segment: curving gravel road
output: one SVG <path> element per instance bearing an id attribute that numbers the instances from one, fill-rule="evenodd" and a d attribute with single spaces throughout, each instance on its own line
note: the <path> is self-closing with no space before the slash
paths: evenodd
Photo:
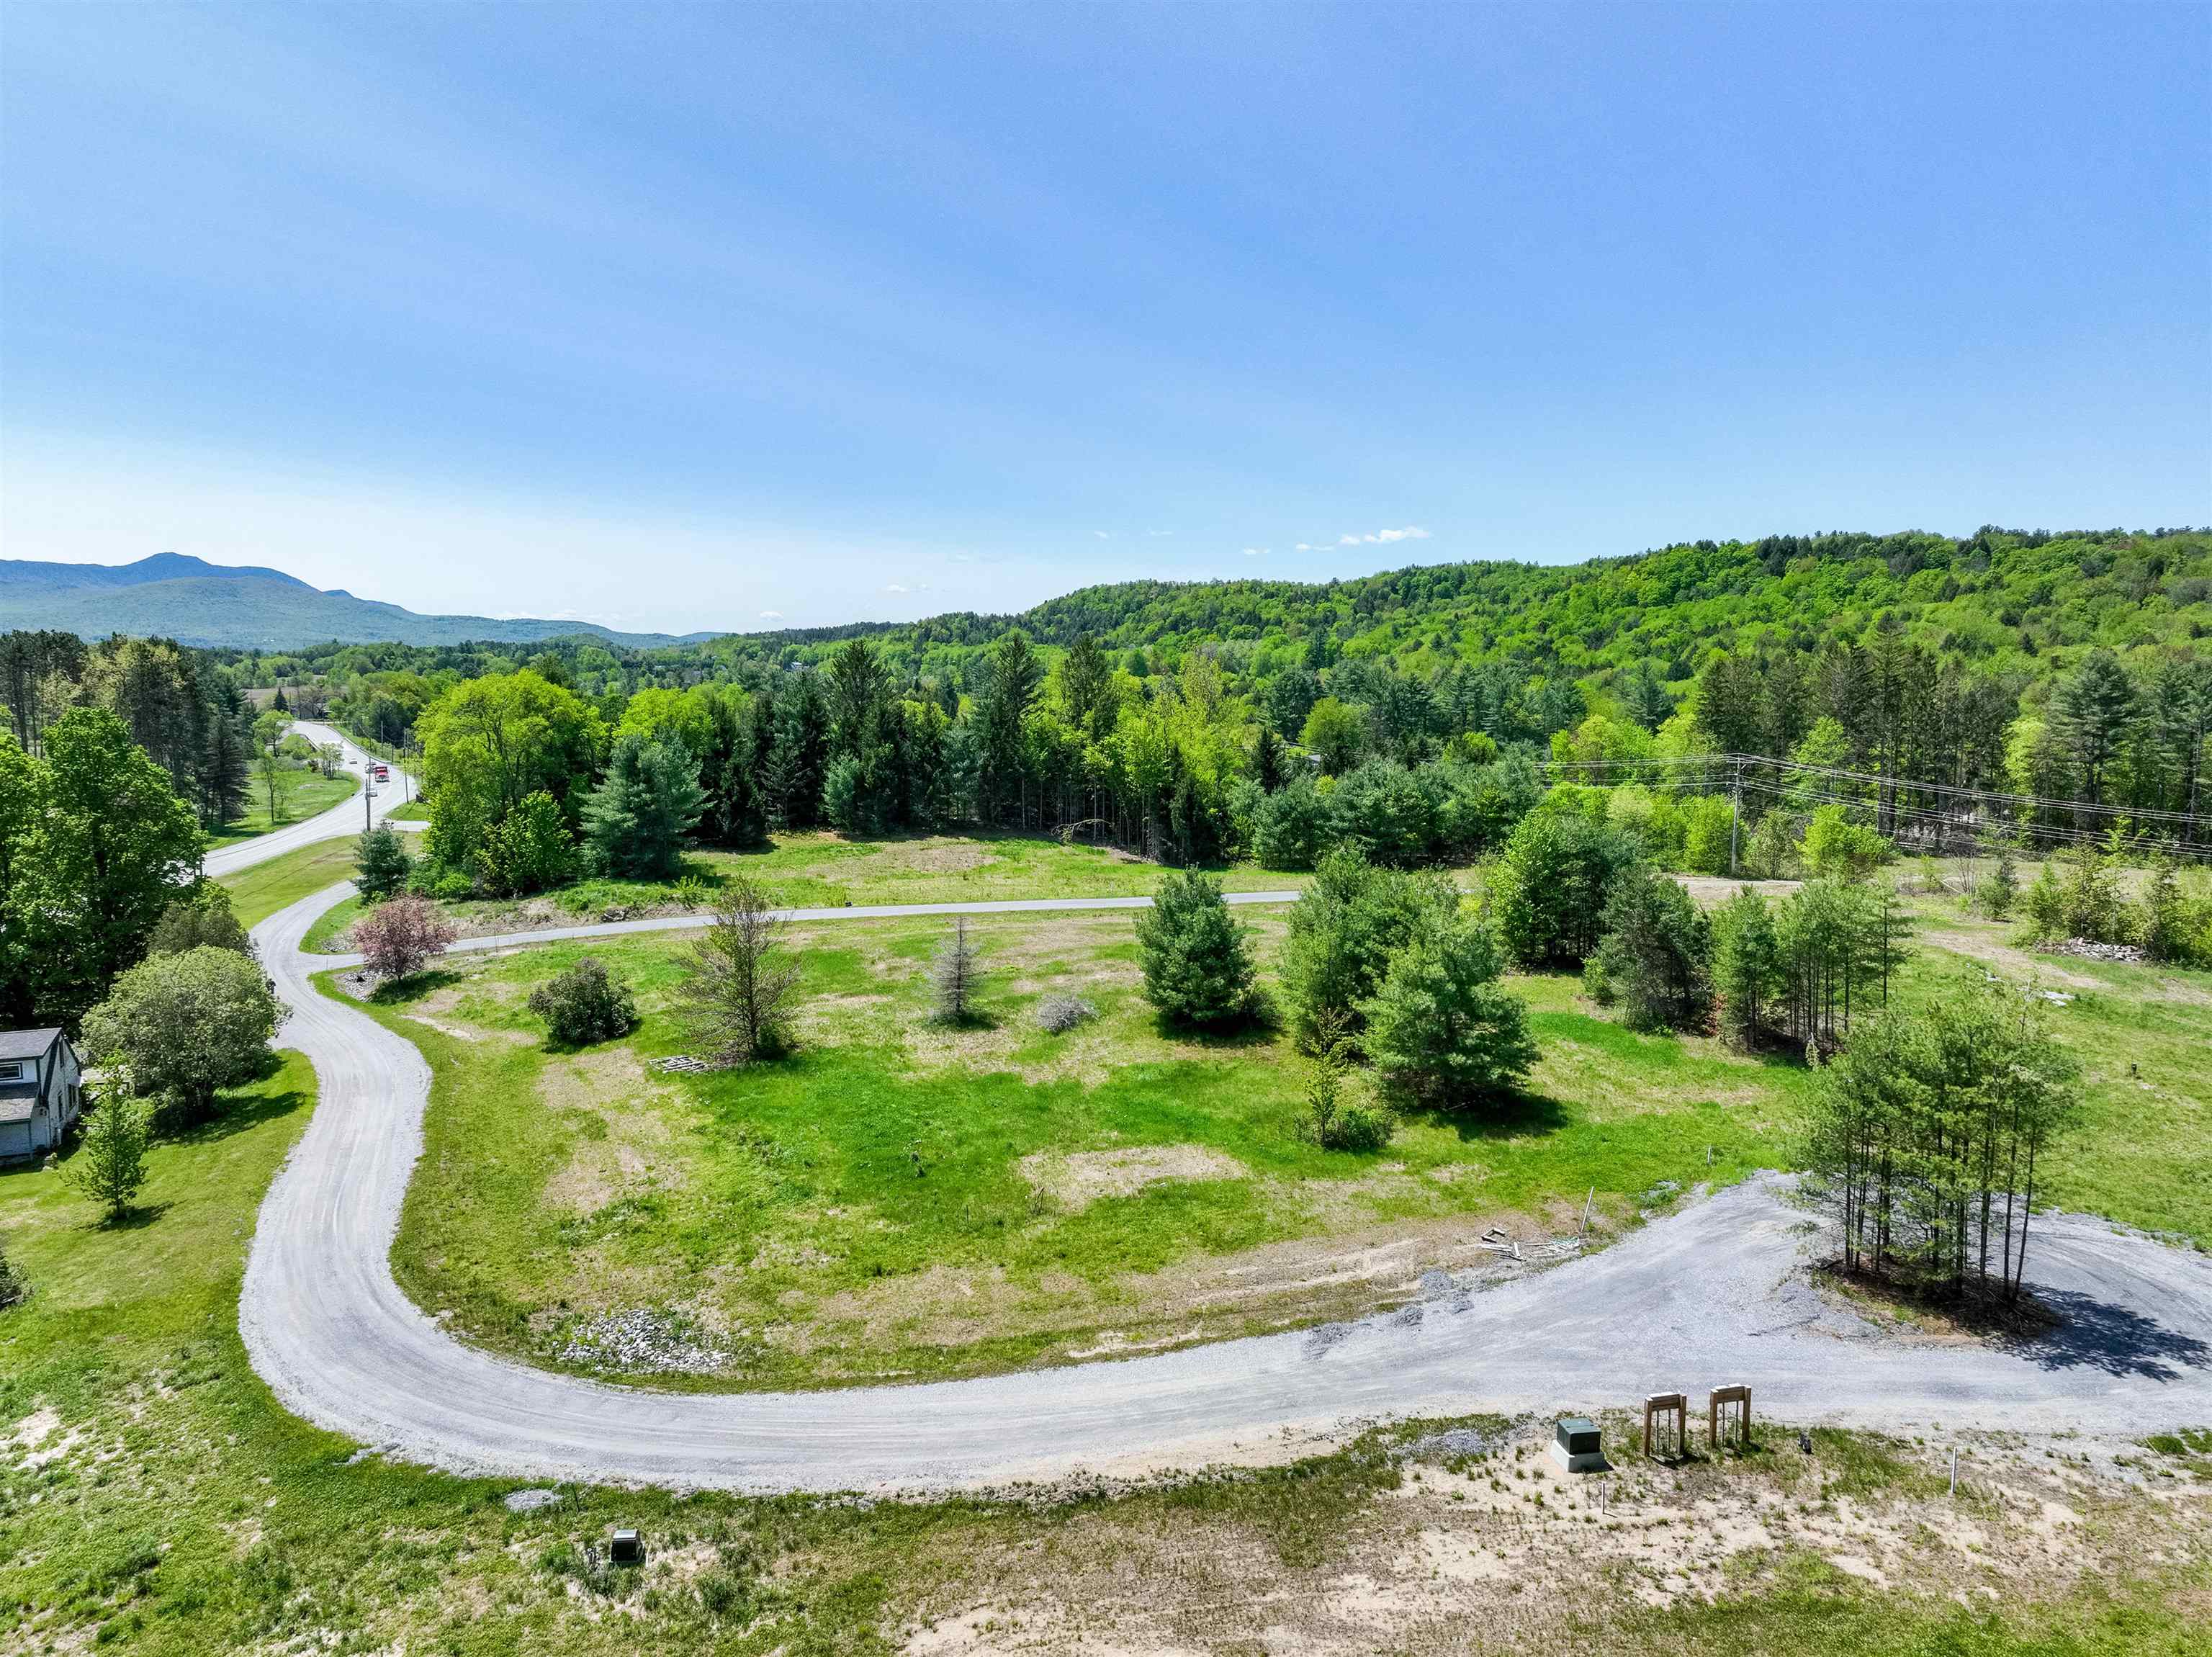
<path id="1" fill-rule="evenodd" d="M 2058 1335 L 2008 1349 L 1899 1345 L 1815 1295 L 1794 1270 L 1815 1240 L 1775 1177 L 1744 1185 L 1638 1231 L 1605 1252 L 1483 1293 L 1456 1290 L 1370 1320 L 1155 1355 L 953 1383 L 797 1393 L 673 1394 L 604 1386 L 526 1368 L 463 1345 L 405 1298 L 387 1267 L 403 1197 L 419 1151 L 430 1074 L 417 1049 L 356 1010 L 317 994 L 309 978 L 333 960 L 298 951 L 309 923 L 350 889 L 342 886 L 301 901 L 254 930 L 292 1016 L 285 1039 L 313 1060 L 321 1087 L 317 1112 L 263 1204 L 241 1295 L 240 1326 L 253 1365 L 287 1406 L 313 1422 L 397 1456 L 467 1473 L 753 1490 L 939 1489 L 1257 1458 L 1376 1416 L 1629 1405 L 1650 1392 L 1748 1382 L 1763 1416 L 1841 1423 L 2140 1432 L 2212 1419 L 2212 1260 L 2078 1216 L 2039 1221 L 2031 1274 L 2040 1291 L 2074 1314 Z"/>
<path id="2" fill-rule="evenodd" d="M 208 852 L 203 857 L 204 872 L 210 877 L 230 874 L 318 842 L 362 832 L 364 825 L 362 801 L 359 794 L 316 815 L 246 841 Z M 316 746 L 334 743 L 340 747 L 346 769 L 362 776 L 364 787 L 377 787 L 376 795 L 368 801 L 369 819 L 380 822 L 408 798 L 404 774 L 395 767 L 389 783 L 376 786 L 368 780 L 368 767 L 376 762 L 334 726 L 315 722 L 296 721 L 293 728 Z M 403 828 L 421 826 L 404 820 L 394 826 Z"/>

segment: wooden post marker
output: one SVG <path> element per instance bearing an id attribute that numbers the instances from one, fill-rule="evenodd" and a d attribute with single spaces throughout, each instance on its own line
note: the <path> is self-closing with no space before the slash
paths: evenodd
<path id="1" fill-rule="evenodd" d="M 1709 1441 L 1712 1453 L 1718 1456 L 1731 1439 L 1740 1452 L 1751 1448 L 1751 1389 L 1747 1386 L 1729 1386 L 1712 1389 L 1708 1395 Z"/>
<path id="2" fill-rule="evenodd" d="M 1643 1450 L 1647 1459 L 1657 1459 L 1662 1455 L 1668 1459 L 1679 1461 L 1686 1456 L 1686 1396 L 1680 1392 L 1650 1395 L 1644 1399 Z"/>

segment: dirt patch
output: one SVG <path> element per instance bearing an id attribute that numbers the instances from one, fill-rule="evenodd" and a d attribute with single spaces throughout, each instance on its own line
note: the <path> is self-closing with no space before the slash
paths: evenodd
<path id="1" fill-rule="evenodd" d="M 2024 979 L 2033 978 L 2073 988 L 2103 989 L 2099 980 L 2063 967 L 2043 957 L 2030 954 L 1986 934 L 1977 932 L 1928 928 L 1917 932 L 1917 939 L 1933 947 L 1995 966 L 2009 975 Z"/>
<path id="2" fill-rule="evenodd" d="M 827 880 L 847 881 L 909 874 L 962 874 L 975 871 L 1000 861 L 994 854 L 975 843 L 950 838 L 933 838 L 885 846 L 861 856 L 830 859 L 808 867 L 805 873 Z"/>
<path id="3" fill-rule="evenodd" d="M 616 1203 L 653 1189 L 675 1189 L 682 1185 L 680 1177 L 672 1179 L 666 1148 L 672 1134 L 660 1106 L 678 1097 L 674 1089 L 651 1078 L 635 1052 L 624 1045 L 548 1060 L 538 1077 L 538 1095 L 549 1111 L 577 1112 L 596 1120 L 593 1129 L 579 1136 L 568 1161 L 549 1178 L 542 1196 L 547 1204 L 589 1216 Z"/>
<path id="4" fill-rule="evenodd" d="M 1100 1199 L 1137 1195 L 1150 1185 L 1161 1183 L 1244 1179 L 1248 1172 L 1243 1165 L 1223 1153 L 1194 1144 L 1066 1154 L 1040 1151 L 1023 1159 L 1018 1166 L 1024 1179 L 1068 1212 L 1079 1212 Z"/>
<path id="5" fill-rule="evenodd" d="M 2153 1558 L 2172 1563 L 2201 1557 L 2208 1489 L 2192 1485 L 2146 1501 L 2112 1465 L 2114 1447 L 2024 1442 L 1966 1441 L 1958 1496 L 1948 1493 L 1948 1445 L 1891 1445 L 1901 1477 L 1872 1489 L 1850 1488 L 1847 1452 L 1801 1453 L 1784 1433 L 1754 1465 L 1662 1466 L 1627 1456 L 1615 1473 L 1577 1479 L 1553 1473 L 1541 1458 L 1542 1422 L 1522 1422 L 1486 1454 L 1401 1461 L 1396 1481 L 1349 1514 L 1320 1559 L 1290 1564 L 1258 1530 L 1148 1508 L 1132 1520 L 1106 1508 L 1042 1536 L 1032 1531 L 943 1561 L 938 1584 L 889 1631 L 908 1657 L 999 1657 L 1262 1649 L 1285 1657 L 1508 1650 L 1549 1654 L 1641 1647 L 1652 1610 L 1772 1589 L 1811 1562 L 1872 1587 L 1977 1604 L 2056 1597 Z M 1580 1585 L 1573 1595 L 1545 1591 L 1564 1579 Z"/>

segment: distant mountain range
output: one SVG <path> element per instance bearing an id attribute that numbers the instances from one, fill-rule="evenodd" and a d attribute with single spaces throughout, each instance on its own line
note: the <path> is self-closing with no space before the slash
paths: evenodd
<path id="1" fill-rule="evenodd" d="M 361 599 L 341 589 L 321 590 L 275 569 L 214 564 L 194 557 L 165 551 L 119 567 L 0 559 L 0 630 L 52 628 L 93 639 L 114 633 L 163 636 L 192 645 L 282 651 L 325 643 L 399 642 L 423 646 L 476 641 L 519 644 L 582 634 L 636 648 L 693 643 L 718 636 L 711 631 L 679 636 L 628 633 L 577 621 L 420 614 L 391 604 Z"/>

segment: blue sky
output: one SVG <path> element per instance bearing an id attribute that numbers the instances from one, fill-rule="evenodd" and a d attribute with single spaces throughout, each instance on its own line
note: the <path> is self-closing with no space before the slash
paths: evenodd
<path id="1" fill-rule="evenodd" d="M 260 564 L 420 609 L 561 615 L 677 631 L 1014 608 L 1087 582 L 1142 576 L 1317 577 L 1468 557 L 1567 561 L 1687 539 L 1826 528 L 2212 522 L 2212 7 L 1382 6 L 87 7 L 17 3 L 0 52 L 0 549 L 5 556 L 115 562 L 167 549 Z"/>

